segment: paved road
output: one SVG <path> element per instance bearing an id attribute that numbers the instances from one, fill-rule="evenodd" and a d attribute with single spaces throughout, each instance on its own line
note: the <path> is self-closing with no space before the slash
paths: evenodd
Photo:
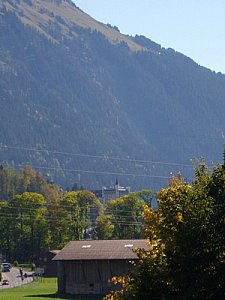
<path id="1" fill-rule="evenodd" d="M 2 273 L 3 277 L 3 279 L 5 279 L 9 280 L 9 285 L 3 285 L 2 287 L 2 283 L 0 288 L 7 288 L 19 286 L 25 284 L 27 284 L 33 281 L 33 277 L 28 275 L 31 275 L 31 272 L 27 272 L 28 276 L 26 279 L 24 276 L 23 281 L 20 275 L 19 269 L 17 268 L 12 268 L 11 267 L 10 272 L 4 272 Z"/>

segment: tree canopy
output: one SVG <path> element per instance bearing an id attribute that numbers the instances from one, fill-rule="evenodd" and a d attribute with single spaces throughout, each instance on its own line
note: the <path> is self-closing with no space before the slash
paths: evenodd
<path id="1" fill-rule="evenodd" d="M 78 240 L 91 238 L 98 239 L 138 238 L 142 236 L 143 230 L 143 211 L 144 203 L 150 203 L 153 196 L 151 191 L 146 190 L 131 194 L 109 202 L 104 208 L 101 203 L 92 192 L 82 189 L 66 191 L 54 184 L 45 180 L 40 174 L 30 167 L 25 167 L 19 171 L 9 168 L 2 167 L 0 170 L 0 201 L 0 251 L 6 259 L 12 261 L 16 260 L 22 262 L 35 261 L 41 253 L 45 252 L 50 249 L 60 249 L 66 245 L 70 240 Z"/>
<path id="2" fill-rule="evenodd" d="M 195 168 L 195 179 L 190 186 L 179 174 L 176 179 L 173 175 L 167 188 L 161 190 L 158 194 L 158 208 L 154 209 L 146 205 L 144 209 L 145 233 L 149 247 L 149 251 L 142 249 L 138 249 L 137 254 L 140 259 L 134 266 L 134 271 L 123 279 L 119 278 L 113 280 L 122 283 L 122 290 L 107 295 L 105 299 L 188 299 L 210 299 L 221 300 L 225 298 L 225 224 L 225 165 L 220 165 L 214 168 L 212 175 L 208 170 L 206 164 L 202 163 Z"/>

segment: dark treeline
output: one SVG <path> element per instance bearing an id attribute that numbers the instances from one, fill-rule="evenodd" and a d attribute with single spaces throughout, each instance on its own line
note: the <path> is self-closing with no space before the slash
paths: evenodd
<path id="1" fill-rule="evenodd" d="M 0 167 L 0 251 L 5 259 L 12 261 L 16 260 L 20 262 L 31 261 L 35 261 L 40 254 L 50 249 L 60 249 L 71 240 L 78 240 L 92 238 L 97 239 L 122 238 L 140 238 L 142 234 L 143 224 L 143 218 L 142 216 L 144 203 L 151 203 L 153 196 L 151 191 L 146 190 L 128 195 L 116 200 L 111 200 L 105 208 L 92 192 L 85 190 L 77 190 L 65 191 L 55 184 L 46 181 L 42 175 L 28 166 L 19 171 L 11 168 Z"/>

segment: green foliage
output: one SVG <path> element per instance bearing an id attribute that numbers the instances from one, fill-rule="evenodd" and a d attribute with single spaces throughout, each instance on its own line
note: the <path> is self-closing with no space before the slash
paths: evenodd
<path id="1" fill-rule="evenodd" d="M 210 175 L 205 164 L 202 163 L 195 169 L 196 177 L 191 187 L 186 183 L 179 174 L 177 179 L 172 175 L 168 188 L 160 191 L 158 195 L 158 208 L 154 210 L 150 207 L 146 206 L 144 212 L 146 228 L 145 229 L 145 235 L 148 240 L 149 250 L 138 249 L 137 254 L 140 259 L 135 266 L 134 272 L 127 276 L 123 284 L 122 290 L 108 295 L 106 299 L 179 299 L 213 300 L 224 299 L 225 295 L 225 284 L 224 280 L 225 258 L 225 170 L 224 165 L 217 166 Z"/>
<path id="2" fill-rule="evenodd" d="M 83 238 L 89 238 L 89 230 L 94 224 L 95 220 L 102 210 L 102 206 L 98 199 L 96 198 L 94 194 L 88 191 L 82 190 L 84 191 L 79 191 L 69 192 L 65 193 L 60 203 L 60 204 L 64 209 L 64 217 L 63 215 L 64 223 L 63 225 L 68 241 L 73 240 L 79 240 Z"/>
<path id="3" fill-rule="evenodd" d="M 142 190 L 135 193 L 138 197 L 141 200 L 139 201 L 144 201 L 145 204 L 151 207 L 154 207 L 156 204 L 156 193 L 151 190 L 145 190 L 147 189 L 143 190 Z"/>
<path id="4" fill-rule="evenodd" d="M 49 241 L 49 234 L 45 217 L 46 209 L 46 203 L 44 198 L 41 194 L 26 192 L 20 195 L 17 195 L 11 200 L 7 202 L 1 202 L 0 213 L 1 211 L 1 230 L 0 237 L 2 242 L 1 245 L 5 253 L 6 251 L 10 259 L 16 259 L 22 261 L 29 260 L 33 261 L 43 250 L 47 248 Z"/>
<path id="5" fill-rule="evenodd" d="M 10 200 L 13 196 L 17 194 L 21 194 L 25 192 L 34 192 L 38 193 L 43 194 L 44 197 L 49 197 L 51 189 L 54 193 L 59 192 L 59 188 L 55 185 L 50 184 L 46 182 L 39 172 L 35 171 L 32 167 L 28 166 L 23 167 L 19 172 L 13 168 L 3 167 L 3 165 L 0 169 L 0 200 Z"/>
<path id="6" fill-rule="evenodd" d="M 100 239 L 113 239 L 115 230 L 114 232 L 113 216 L 109 215 L 104 213 L 105 214 L 101 214 L 98 218 L 97 216 L 96 222 L 95 233 L 94 237 Z"/>
<path id="7" fill-rule="evenodd" d="M 94 237 L 100 239 L 115 239 L 122 238 L 120 239 L 138 238 L 142 237 L 143 231 L 143 212 L 144 204 L 148 203 L 151 206 L 155 199 L 155 193 L 149 190 L 141 190 L 141 191 L 129 194 L 118 199 L 109 201 L 106 206 L 104 211 L 96 220 L 95 232 Z"/>
<path id="8" fill-rule="evenodd" d="M 132 238 L 140 238 L 142 233 L 143 225 L 142 214 L 144 201 L 140 200 L 139 196 L 135 193 L 131 193 L 116 200 L 109 201 L 106 207 L 104 214 L 97 219 L 97 224 L 96 229 L 97 235 L 101 236 L 101 238 L 127 239 Z"/>
<path id="9" fill-rule="evenodd" d="M 31 271 L 34 271 L 36 268 L 36 266 L 33 262 L 31 266 Z"/>
<path id="10" fill-rule="evenodd" d="M 14 268 L 15 267 L 18 267 L 19 265 L 18 261 L 16 259 L 13 263 Z"/>
<path id="11" fill-rule="evenodd" d="M 4 168 L 0 170 L 4 172 L 1 181 L 3 187 L 7 186 L 7 180 L 14 183 L 8 187 L 8 194 L 7 201 L 0 201 L 0 252 L 10 261 L 17 260 L 21 262 L 32 262 L 36 260 L 40 254 L 50 249 L 61 249 L 65 244 L 71 240 L 92 237 L 96 219 L 102 212 L 103 208 L 101 204 L 92 193 L 84 190 L 80 191 L 63 193 L 56 185 L 46 183 L 31 167 L 27 167 L 20 171 Z M 42 193 L 32 192 L 26 190 L 31 190 L 31 182 L 32 184 L 32 191 L 36 189 Z M 20 194 L 15 194 L 19 189 L 24 192 Z M 18 181 L 14 182 L 13 178 L 18 178 Z"/>

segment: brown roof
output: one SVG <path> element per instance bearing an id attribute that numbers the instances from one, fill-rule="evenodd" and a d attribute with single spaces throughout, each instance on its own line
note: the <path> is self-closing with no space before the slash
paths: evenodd
<path id="1" fill-rule="evenodd" d="M 139 240 L 95 240 L 75 241 L 71 241 L 52 259 L 55 260 L 105 260 L 126 259 L 128 260 L 133 259 L 137 259 L 137 255 L 131 249 L 139 248 L 143 248 L 148 249 L 146 244 L 146 240 L 143 239 Z"/>

